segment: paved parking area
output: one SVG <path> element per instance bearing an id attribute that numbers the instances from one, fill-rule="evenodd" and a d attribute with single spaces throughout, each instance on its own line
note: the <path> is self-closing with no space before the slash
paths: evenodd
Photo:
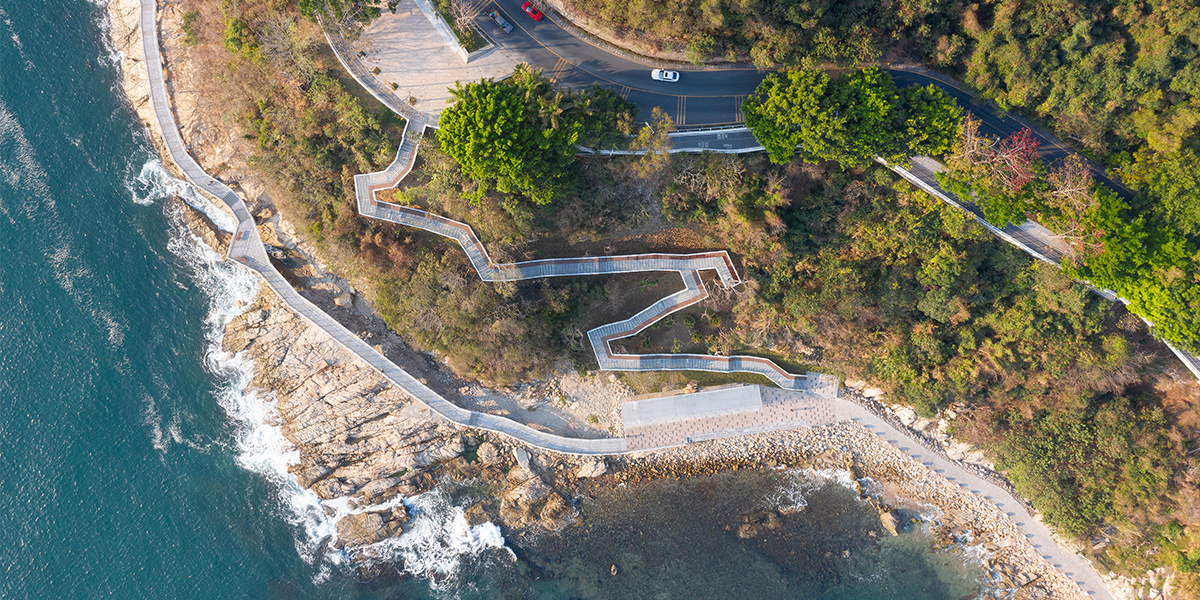
<path id="1" fill-rule="evenodd" d="M 376 77 L 389 86 L 393 82 L 399 85 L 395 93 L 402 98 L 416 98 L 414 108 L 428 116 L 428 122 L 435 123 L 442 110 L 449 105 L 451 97 L 448 91 L 456 81 L 468 82 L 486 78 L 500 79 L 511 74 L 516 62 L 503 49 L 497 48 L 486 55 L 475 58 L 468 65 L 453 52 L 413 0 L 401 0 L 394 15 L 385 9 L 382 16 L 370 25 L 358 40 L 348 42 L 355 55 L 361 50 L 367 54 L 359 59 L 370 69 L 379 68 L 380 72 Z"/>

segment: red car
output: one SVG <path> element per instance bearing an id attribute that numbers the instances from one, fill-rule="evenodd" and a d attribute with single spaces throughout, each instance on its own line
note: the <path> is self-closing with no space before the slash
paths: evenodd
<path id="1" fill-rule="evenodd" d="M 543 17 L 543 13 L 538 10 L 532 3 L 527 1 L 522 6 L 522 10 L 527 13 L 530 17 L 536 21 L 540 21 Z"/>

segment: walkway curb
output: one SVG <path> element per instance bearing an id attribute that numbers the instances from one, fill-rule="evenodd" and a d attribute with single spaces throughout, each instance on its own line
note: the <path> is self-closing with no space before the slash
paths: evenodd
<path id="1" fill-rule="evenodd" d="M 687 254 L 653 254 L 547 259 L 505 264 L 493 263 L 485 248 L 469 225 L 416 209 L 378 201 L 375 195 L 379 190 L 394 188 L 414 167 L 423 127 L 415 126 L 407 129 L 395 160 L 382 171 L 357 175 L 354 179 L 358 213 L 363 216 L 420 229 L 458 242 L 482 281 L 515 281 L 544 278 L 639 272 L 677 272 L 682 279 L 684 289 L 659 300 L 628 319 L 596 327 L 587 333 L 600 369 L 615 371 L 665 371 L 694 370 L 725 373 L 746 372 L 763 375 L 781 388 L 795 390 L 822 390 L 816 393 L 827 394 L 827 383 L 816 373 L 800 375 L 790 373 L 769 359 L 749 356 L 720 356 L 685 354 L 626 354 L 613 352 L 611 342 L 638 334 L 668 315 L 707 299 L 710 295 L 700 278 L 700 271 L 715 271 L 727 290 L 742 283 L 728 251 Z"/>
<path id="2" fill-rule="evenodd" d="M 564 454 L 593 455 L 615 455 L 629 452 L 625 438 L 582 439 L 549 434 L 499 416 L 466 410 L 454 404 L 396 365 L 298 293 L 271 264 L 255 223 L 243 199 L 225 184 L 209 175 L 188 152 L 174 116 L 166 88 L 158 37 L 156 0 L 142 0 L 139 22 L 143 35 L 143 46 L 153 111 L 159 124 L 166 150 L 186 178 L 197 188 L 226 206 L 238 221 L 226 258 L 250 268 L 277 294 L 285 305 L 312 326 L 323 331 L 337 344 L 440 417 L 463 427 L 491 431 L 535 447 Z M 685 270 L 694 276 L 696 269 L 716 269 L 724 275 L 727 286 L 740 283 L 726 252 L 711 256 L 696 257 L 701 263 L 688 263 Z M 423 123 L 409 120 L 404 134 L 410 145 L 406 154 L 404 144 L 389 169 L 396 168 L 404 174 L 411 170 L 416 152 L 411 137 L 417 129 L 424 130 Z M 483 256 L 502 278 L 511 265 L 492 266 Z M 455 222 L 426 214 L 427 222 Z M 603 264 L 598 260 L 567 259 L 582 264 Z M 794 382 L 808 382 L 808 376 L 792 376 Z M 656 267 L 649 270 L 679 270 Z"/>

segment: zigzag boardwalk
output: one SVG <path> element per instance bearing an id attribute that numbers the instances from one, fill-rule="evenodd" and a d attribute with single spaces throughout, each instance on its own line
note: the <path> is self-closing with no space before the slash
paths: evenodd
<path id="1" fill-rule="evenodd" d="M 418 140 L 426 125 L 409 121 L 395 161 L 382 171 L 354 176 L 358 210 L 361 215 L 427 231 L 457 241 L 483 281 L 514 281 L 544 278 L 638 272 L 678 272 L 685 288 L 662 299 L 628 319 L 598 327 L 587 332 L 601 370 L 640 371 L 694 370 L 728 373 L 737 372 L 759 373 L 784 389 L 811 391 L 818 394 L 836 395 L 836 383 L 820 382 L 819 374 L 792 375 L 769 359 L 747 356 L 720 356 L 685 354 L 619 354 L 612 351 L 611 341 L 634 335 L 668 315 L 706 299 L 709 295 L 699 275 L 700 271 L 714 270 L 727 290 L 742 283 L 727 251 L 687 254 L 649 254 L 536 260 L 506 264 L 493 264 L 483 245 L 468 225 L 420 210 L 379 201 L 375 197 L 378 191 L 395 187 L 413 168 L 418 148 Z"/>
<path id="2" fill-rule="evenodd" d="M 155 0 L 141 0 L 140 20 L 153 106 L 169 154 L 191 182 L 201 189 L 222 201 L 237 218 L 238 223 L 227 257 L 254 270 L 282 301 L 309 323 L 322 330 L 348 351 L 361 359 L 391 382 L 444 418 L 459 425 L 492 431 L 503 434 L 535 447 L 570 454 L 617 454 L 626 452 L 625 438 L 595 439 L 570 438 L 545 433 L 497 416 L 469 411 L 455 405 L 391 362 L 295 291 L 270 263 L 256 226 L 243 200 L 229 187 L 207 174 L 189 154 L 176 125 L 165 86 L 158 44 Z"/>
<path id="3" fill-rule="evenodd" d="M 497 432 L 538 448 L 569 454 L 620 454 L 628 451 L 625 438 L 593 439 L 570 438 L 538 431 L 509 419 L 463 409 L 432 390 L 386 358 L 294 290 L 270 262 L 255 224 L 244 202 L 231 188 L 207 174 L 188 152 L 174 118 L 165 84 L 158 41 L 155 0 L 141 0 L 140 19 L 153 108 L 166 148 L 172 159 L 194 185 L 221 201 L 237 219 L 237 225 L 226 257 L 253 269 L 282 301 L 310 324 L 322 330 L 341 346 L 440 416 L 461 426 Z M 486 278 L 492 281 L 574 274 L 593 274 L 648 270 L 675 270 L 662 268 L 680 258 L 664 255 L 602 259 L 576 259 L 576 267 L 564 267 L 568 272 L 554 273 L 563 266 L 551 261 L 542 264 L 504 265 L 493 268 L 482 246 L 465 225 L 426 214 L 421 222 L 430 230 L 459 240 L 471 256 L 473 263 L 490 269 Z M 717 269 L 728 286 L 739 283 L 726 253 L 683 257 L 688 270 Z M 395 162 L 384 172 L 356 177 L 356 187 L 360 177 L 396 180 L 411 170 L 416 148 L 408 136 Z M 694 275 L 690 293 L 702 293 L 694 302 L 708 295 Z"/>
<path id="4" fill-rule="evenodd" d="M 415 141 L 407 132 L 396 161 L 383 172 L 355 176 L 359 207 L 362 214 L 422 228 L 459 241 L 484 279 L 490 281 L 646 270 L 677 271 L 683 279 L 684 289 L 658 302 L 629 319 L 597 328 L 588 333 L 603 368 L 660 370 L 670 368 L 763 372 L 777 382 L 782 378 L 784 387 L 810 389 L 806 396 L 832 403 L 836 415 L 810 416 L 804 420 L 812 425 L 830 420 L 854 420 L 887 436 L 909 437 L 876 415 L 846 400 L 836 399 L 837 381 L 827 376 L 792 376 L 768 361 L 751 357 L 724 357 L 677 355 L 613 355 L 608 345 L 611 340 L 634 334 L 663 316 L 708 297 L 697 272 L 714 269 L 727 287 L 741 283 L 726 252 L 691 255 L 662 255 L 577 259 L 494 265 L 468 226 L 418 211 L 375 202 L 374 190 L 392 186 L 411 170 L 416 151 Z M 436 413 L 459 425 L 498 432 L 538 448 L 573 454 L 617 454 L 629 451 L 625 438 L 590 440 L 563 437 L 540 432 L 505 418 L 469 411 L 453 404 L 405 372 L 294 291 L 270 263 L 254 223 L 242 199 L 227 186 L 208 175 L 187 152 L 173 116 L 165 86 L 158 43 L 155 0 L 141 0 L 140 22 L 153 106 L 169 155 L 193 184 L 222 201 L 239 220 L 227 257 L 253 269 L 291 309 Z M 1091 596 L 1112 598 L 1086 560 L 1056 546 L 1049 531 L 1035 519 L 1019 517 L 1026 522 L 1017 523 L 1046 558 L 1061 565 Z M 916 459 L 962 479 L 972 492 L 985 495 L 1014 516 L 1023 512 L 1019 501 L 1010 507 L 1006 491 L 932 453 L 916 448 L 901 448 Z M 760 430 L 752 425 L 747 432 Z M 420 131 L 424 125 L 410 127 Z"/>

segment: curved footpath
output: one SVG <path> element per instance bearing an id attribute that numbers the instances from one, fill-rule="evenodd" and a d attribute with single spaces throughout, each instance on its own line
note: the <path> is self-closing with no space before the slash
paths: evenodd
<path id="1" fill-rule="evenodd" d="M 719 356 L 688 354 L 618 354 L 611 349 L 612 341 L 635 335 L 664 317 L 706 299 L 709 295 L 700 277 L 700 271 L 714 270 L 727 290 L 742 283 L 727 251 L 687 254 L 653 254 L 547 259 L 505 264 L 493 264 L 479 239 L 468 225 L 424 211 L 379 201 L 374 196 L 378 190 L 394 188 L 413 168 L 418 147 L 418 138 L 423 127 L 410 122 L 396 160 L 383 171 L 355 176 L 355 189 L 359 213 L 364 216 L 420 229 L 457 241 L 468 257 L 481 279 L 485 281 L 515 281 L 544 278 L 639 272 L 678 272 L 685 288 L 660 300 L 628 319 L 600 326 L 587 332 L 601 370 L 640 371 L 664 371 L 695 370 L 726 373 L 747 372 L 763 375 L 782 388 L 836 396 L 836 381 L 830 383 L 827 376 L 811 373 L 804 375 L 791 374 L 769 359 L 747 356 Z"/>
<path id="2" fill-rule="evenodd" d="M 982 496 L 992 502 L 1016 523 L 1039 554 L 1071 579 L 1090 597 L 1105 600 L 1112 600 L 1112 595 L 1091 563 L 1085 558 L 1061 547 L 1056 543 L 1049 528 L 1030 513 L 1025 504 L 1004 488 L 966 469 L 958 463 L 949 459 L 942 454 L 928 449 L 881 417 L 863 406 L 845 399 L 834 399 L 835 417 L 838 421 L 851 420 L 870 430 L 937 473 L 972 493 Z"/>
<path id="3" fill-rule="evenodd" d="M 156 0 L 141 0 L 140 22 L 153 109 L 170 157 L 194 185 L 223 202 L 239 220 L 226 257 L 253 269 L 285 304 L 313 326 L 322 330 L 341 346 L 440 416 L 461 426 L 497 432 L 535 447 L 568 454 L 618 454 L 627 452 L 625 438 L 593 439 L 570 438 L 544 433 L 507 419 L 458 407 L 391 362 L 295 291 L 270 263 L 256 226 L 243 200 L 229 187 L 207 174 L 188 152 L 175 121 L 166 89 L 158 43 Z"/>
<path id="4" fill-rule="evenodd" d="M 224 203 L 238 222 L 226 257 L 253 269 L 284 303 L 304 319 L 438 415 L 461 426 L 487 430 L 505 435 L 535 447 L 568 454 L 619 454 L 629 452 L 625 438 L 589 439 L 573 438 L 544 433 L 503 417 L 463 409 L 441 396 L 389 360 L 298 293 L 271 264 L 252 217 L 242 199 L 231 188 L 207 174 L 190 155 L 175 122 L 161 67 L 162 63 L 157 34 L 157 9 L 155 0 L 141 0 L 140 19 L 152 104 L 169 155 L 193 184 Z M 395 219 L 409 218 L 423 228 L 459 240 L 486 281 L 510 280 L 539 277 L 642 271 L 679 271 L 687 287 L 630 319 L 593 330 L 589 336 L 602 342 L 595 347 L 601 364 L 628 370 L 699 369 L 728 372 L 733 370 L 759 372 L 791 389 L 807 389 L 808 376 L 789 374 L 769 360 L 752 357 L 637 356 L 612 354 L 607 344 L 612 340 L 634 334 L 663 316 L 708 297 L 698 275 L 698 270 L 716 269 L 726 287 L 741 283 L 726 252 L 678 256 L 658 255 L 541 261 L 494 266 L 476 237 L 466 225 L 418 211 L 419 215 L 404 214 L 396 208 L 379 207 L 395 212 Z M 406 134 L 406 145 L 388 170 L 402 176 L 410 171 L 415 155 L 414 141 Z M 815 377 L 825 392 L 836 394 L 836 387 L 822 377 Z"/>
<path id="5" fill-rule="evenodd" d="M 586 440 L 546 434 L 507 419 L 463 409 L 451 403 L 395 365 L 297 293 L 270 263 L 256 226 L 242 199 L 227 186 L 208 175 L 188 152 L 175 122 L 164 80 L 157 31 L 156 0 L 141 0 L 140 23 L 153 107 L 168 153 L 189 180 L 199 188 L 222 201 L 239 220 L 227 257 L 253 269 L 290 308 L 311 324 L 325 332 L 339 344 L 442 417 L 463 426 L 497 432 L 539 448 L 570 454 L 619 454 L 627 451 L 625 438 Z M 834 399 L 837 420 L 852 420 L 878 433 L 914 458 L 972 492 L 988 498 L 1013 518 L 1044 557 L 1061 569 L 1089 594 L 1097 598 L 1110 599 L 1110 594 L 1086 559 L 1057 547 L 1045 526 L 1030 516 L 1022 504 L 1004 489 L 974 474 L 940 454 L 923 448 L 911 437 L 864 407 L 844 399 Z M 725 270 L 709 256 L 700 258 L 684 256 L 674 258 L 683 262 L 675 264 L 686 282 L 684 293 L 693 294 L 695 289 L 704 290 L 699 283 L 693 288 L 687 279 L 701 269 L 716 269 L 726 285 L 736 285 L 736 274 L 730 262 Z M 496 266 L 487 261 L 488 273 L 507 277 L 526 268 L 523 264 Z M 410 170 L 414 152 L 404 162 L 398 157 L 393 175 Z M 486 263 L 486 255 L 480 245 L 478 250 Z M 616 339 L 606 334 L 601 339 Z"/>

